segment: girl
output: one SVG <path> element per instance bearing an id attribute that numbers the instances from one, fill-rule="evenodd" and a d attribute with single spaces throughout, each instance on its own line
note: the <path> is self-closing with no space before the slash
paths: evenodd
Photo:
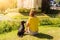
<path id="1" fill-rule="evenodd" d="M 29 14 L 29 18 L 26 24 L 27 29 L 28 33 L 34 35 L 38 33 L 38 25 L 39 21 L 38 17 L 36 17 L 35 13 L 36 15 L 36 11 L 35 10 L 31 10 Z"/>

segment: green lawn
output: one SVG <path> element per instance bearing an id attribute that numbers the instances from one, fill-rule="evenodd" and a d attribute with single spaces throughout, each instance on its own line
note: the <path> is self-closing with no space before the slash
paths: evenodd
<path id="1" fill-rule="evenodd" d="M 39 29 L 39 34 L 37 36 L 27 35 L 26 35 L 22 38 L 18 37 L 17 34 L 18 31 L 17 30 L 10 32 L 2 34 L 0 34 L 0 40 L 60 40 L 60 27 L 55 27 L 57 26 L 53 27 L 51 24 L 50 26 L 46 25 L 47 26 L 40 26 Z M 28 16 L 24 16 L 24 14 L 21 18 L 21 20 L 27 20 Z M 48 18 L 46 17 L 50 18 L 50 17 L 46 15 L 47 16 L 37 16 L 40 18 Z"/>
<path id="2" fill-rule="evenodd" d="M 50 26 L 52 27 L 48 26 L 40 26 L 39 29 L 39 34 L 36 36 L 29 35 L 25 35 L 23 38 L 18 37 L 17 34 L 17 30 L 10 32 L 2 34 L 0 34 L 0 40 L 60 40 L 60 27 L 54 27 Z"/>

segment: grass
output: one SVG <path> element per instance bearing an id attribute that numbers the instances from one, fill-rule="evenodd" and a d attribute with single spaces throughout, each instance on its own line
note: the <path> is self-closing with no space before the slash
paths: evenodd
<path id="1" fill-rule="evenodd" d="M 22 38 L 18 37 L 17 34 L 17 33 L 19 31 L 15 30 L 14 31 L 2 34 L 0 34 L 0 40 L 60 40 L 60 28 L 58 27 L 53 27 L 51 24 L 50 26 L 46 25 L 47 26 L 40 26 L 39 29 L 39 34 L 35 36 L 30 35 L 26 35 Z M 28 16 L 24 16 L 24 14 L 21 18 L 21 20 L 25 20 L 29 17 Z M 45 15 L 47 16 L 37 16 L 40 18 L 46 18 L 50 16 Z"/>
<path id="2" fill-rule="evenodd" d="M 17 33 L 19 31 L 15 30 L 14 31 L 2 34 L 0 34 L 0 40 L 60 40 L 60 27 L 53 27 L 51 24 L 50 26 L 46 25 L 47 26 L 40 26 L 39 29 L 39 34 L 37 36 L 27 35 L 26 35 L 22 38 L 18 37 L 17 34 Z M 24 15 L 21 17 L 21 20 L 27 20 L 28 18 L 28 16 Z M 40 18 L 46 18 L 50 16 L 45 15 L 47 16 L 37 16 Z"/>
<path id="3" fill-rule="evenodd" d="M 26 35 L 22 38 L 18 37 L 17 34 L 18 31 L 16 30 L 8 33 L 0 34 L 0 40 L 60 40 L 60 28 L 58 27 L 52 27 L 45 25 L 47 26 L 40 26 L 39 29 L 39 34 L 37 36 L 27 35 Z"/>

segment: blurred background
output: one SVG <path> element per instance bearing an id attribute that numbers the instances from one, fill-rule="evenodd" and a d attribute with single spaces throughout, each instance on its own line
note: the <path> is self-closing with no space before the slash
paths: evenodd
<path id="1" fill-rule="evenodd" d="M 50 40 L 50 36 L 49 36 L 50 34 L 53 38 L 54 36 L 53 40 L 60 40 L 60 0 L 0 0 L 0 40 Z M 20 26 L 21 19 L 22 20 L 27 21 L 27 20 L 29 17 L 29 13 L 31 9 L 32 9 L 36 10 L 37 14 L 36 14 L 39 19 L 40 19 L 39 28 L 39 33 L 42 33 L 46 35 L 42 35 L 40 38 L 28 35 L 23 37 L 22 39 L 18 37 L 16 36 L 18 35 L 16 35 Z M 39 36 L 40 36 L 40 35 L 39 34 Z M 48 35 L 48 36 L 47 37 L 47 35 Z"/>

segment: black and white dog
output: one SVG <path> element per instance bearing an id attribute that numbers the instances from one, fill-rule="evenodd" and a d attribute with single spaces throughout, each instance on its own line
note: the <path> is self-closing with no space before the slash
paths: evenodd
<path id="1" fill-rule="evenodd" d="M 25 21 L 21 21 L 21 24 L 17 34 L 19 37 L 23 37 L 25 30 L 25 29 L 24 25 Z"/>

